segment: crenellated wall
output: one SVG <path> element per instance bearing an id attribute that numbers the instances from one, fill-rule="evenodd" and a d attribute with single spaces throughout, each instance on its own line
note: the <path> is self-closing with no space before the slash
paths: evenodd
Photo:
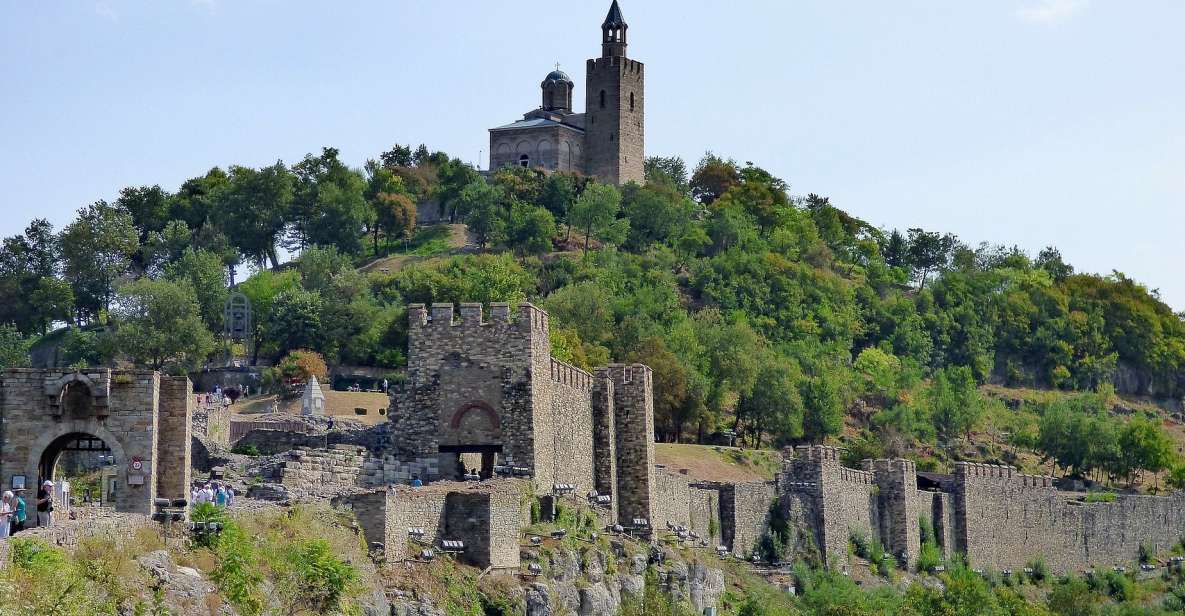
<path id="1" fill-rule="evenodd" d="M 1185 494 L 1179 493 L 1166 497 L 1130 495 L 1120 495 L 1111 503 L 1086 503 L 1078 499 L 1082 495 L 1055 490 L 1051 477 L 1019 474 L 1013 467 L 956 462 L 954 504 L 956 515 L 956 544 L 975 565 L 1017 569 L 1037 557 L 1042 557 L 1054 572 L 1065 572 L 1088 567 L 1128 564 L 1138 558 L 1140 544 L 1147 544 L 1155 551 L 1164 551 L 1177 543 L 1185 530 Z"/>

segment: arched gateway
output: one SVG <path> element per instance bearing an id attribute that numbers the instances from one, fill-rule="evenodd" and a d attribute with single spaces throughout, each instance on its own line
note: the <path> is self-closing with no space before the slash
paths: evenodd
<path id="1" fill-rule="evenodd" d="M 154 498 L 187 498 L 190 479 L 191 428 L 190 383 L 186 377 L 171 377 L 152 371 L 93 369 L 72 372 L 53 369 L 20 369 L 0 372 L 0 479 L 5 490 L 22 484 L 32 492 L 41 481 L 61 479 L 54 474 L 64 456 L 101 455 L 114 469 L 114 477 L 110 479 L 115 507 L 118 511 L 151 513 Z"/>

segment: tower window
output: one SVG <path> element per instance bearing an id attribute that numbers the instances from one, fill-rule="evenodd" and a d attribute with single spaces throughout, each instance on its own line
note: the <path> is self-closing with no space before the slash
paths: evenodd
<path id="1" fill-rule="evenodd" d="M 635 100 L 634 93 L 631 92 L 629 97 L 629 101 L 630 111 L 633 112 L 635 108 Z"/>
<path id="2" fill-rule="evenodd" d="M 519 158 L 519 166 L 526 168 L 530 166 L 530 157 L 526 154 L 522 154 Z"/>
<path id="3" fill-rule="evenodd" d="M 602 110 L 606 107 L 606 92 L 603 90 L 601 90 L 599 96 L 599 105 Z"/>
<path id="4" fill-rule="evenodd" d="M 615 135 L 614 133 L 610 133 L 609 138 L 610 142 L 616 141 L 615 140 Z"/>

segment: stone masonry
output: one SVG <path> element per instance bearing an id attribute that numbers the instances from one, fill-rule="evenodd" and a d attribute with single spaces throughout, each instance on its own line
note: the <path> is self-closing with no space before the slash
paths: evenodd
<path id="1" fill-rule="evenodd" d="M 188 498 L 192 433 L 190 383 L 185 377 L 171 377 L 152 371 L 97 368 L 74 372 L 51 369 L 13 369 L 0 374 L 0 478 L 7 489 L 16 477 L 23 475 L 26 487 L 32 491 L 44 479 L 54 479 L 54 469 L 58 456 L 81 438 L 99 438 L 113 457 L 118 473 L 114 505 L 118 512 L 150 513 L 157 496 L 171 499 Z"/>
<path id="2" fill-rule="evenodd" d="M 609 496 L 622 523 L 654 518 L 651 493 L 654 480 L 652 373 L 645 365 L 610 365 L 590 373 L 550 357 L 549 315 L 531 304 L 520 304 L 513 320 L 509 304 L 493 303 L 487 321 L 480 304 L 462 304 L 458 316 L 452 304 L 410 305 L 408 381 L 393 395 L 391 416 L 393 459 L 382 462 L 384 477 L 395 464 L 417 465 L 428 473 L 423 480 L 453 479 L 461 476 L 461 454 L 480 454 L 482 477 L 491 477 L 495 466 L 524 469 L 539 496 L 552 493 L 556 485 L 571 486 L 581 497 L 591 492 Z"/>

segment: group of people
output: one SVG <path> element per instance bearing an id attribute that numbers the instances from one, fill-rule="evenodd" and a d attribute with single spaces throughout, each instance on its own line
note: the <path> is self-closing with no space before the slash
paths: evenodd
<path id="1" fill-rule="evenodd" d="M 25 488 L 18 488 L 14 490 L 4 491 L 0 498 L 0 539 L 4 539 L 24 529 L 28 521 L 28 505 L 24 497 Z M 54 483 L 47 480 L 39 487 L 35 503 L 37 526 L 48 526 L 52 523 Z"/>
<path id="2" fill-rule="evenodd" d="M 220 507 L 228 507 L 233 503 L 235 492 L 233 488 L 228 485 L 215 482 L 195 486 L 192 491 L 191 500 L 192 504 L 205 503 L 212 503 Z"/>

